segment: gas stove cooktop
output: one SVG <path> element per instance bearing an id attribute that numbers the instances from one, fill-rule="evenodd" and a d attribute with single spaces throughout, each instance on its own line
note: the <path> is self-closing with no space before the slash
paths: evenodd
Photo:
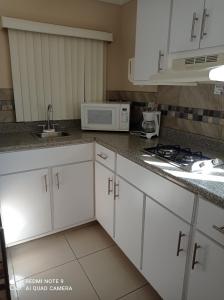
<path id="1" fill-rule="evenodd" d="M 149 154 L 154 155 L 176 166 L 188 171 L 197 171 L 201 170 L 206 167 L 214 167 L 223 164 L 222 160 L 216 159 L 212 159 L 206 156 L 204 156 L 202 152 L 195 152 L 193 151 L 189 148 L 182 148 L 181 146 L 177 145 L 167 145 L 159 144 L 155 147 L 149 148 L 145 148 L 144 151 Z"/>

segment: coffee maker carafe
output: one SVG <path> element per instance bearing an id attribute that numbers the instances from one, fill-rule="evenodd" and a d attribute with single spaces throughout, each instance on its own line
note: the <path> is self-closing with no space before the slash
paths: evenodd
<path id="1" fill-rule="evenodd" d="M 150 139 L 154 136 L 159 136 L 160 122 L 161 116 L 161 112 L 157 111 L 147 111 L 143 112 L 143 118 L 142 127 L 144 131 L 144 136 L 149 139 Z"/>

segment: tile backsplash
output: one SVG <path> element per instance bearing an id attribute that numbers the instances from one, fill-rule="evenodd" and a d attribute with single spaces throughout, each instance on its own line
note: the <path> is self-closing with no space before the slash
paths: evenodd
<path id="1" fill-rule="evenodd" d="M 157 103 L 159 108 L 162 112 L 162 121 L 161 126 L 168 128 L 183 130 L 192 133 L 203 135 L 214 138 L 218 140 L 224 140 L 224 95 L 214 95 L 214 85 L 203 84 L 191 87 L 189 86 L 160 86 L 157 92 L 121 91 L 107 91 L 107 100 L 116 101 L 126 101 L 153 102 Z M 0 123 L 15 122 L 15 110 L 13 93 L 13 89 L 0 89 Z"/>
<path id="2" fill-rule="evenodd" d="M 214 138 L 218 140 L 224 140 L 224 95 L 214 95 L 214 85 L 203 84 L 196 86 L 160 86 L 157 93 L 118 91 L 107 91 L 108 100 L 135 101 L 150 102 L 152 101 L 157 103 L 159 108 L 162 112 L 162 121 L 161 126 L 181 130 Z"/>
<path id="3" fill-rule="evenodd" d="M 15 122 L 15 109 L 14 102 L 13 89 L 1 88 L 0 91 L 0 122 Z"/>

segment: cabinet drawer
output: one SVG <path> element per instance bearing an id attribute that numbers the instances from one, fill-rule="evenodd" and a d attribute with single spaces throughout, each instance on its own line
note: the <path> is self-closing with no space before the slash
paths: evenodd
<path id="1" fill-rule="evenodd" d="M 123 177 L 145 193 L 146 194 L 156 200 L 169 209 L 190 223 L 192 217 L 194 201 L 194 194 L 188 191 L 152 172 L 138 165 L 119 155 L 118 154 L 117 161 L 117 173 Z"/>
<path id="2" fill-rule="evenodd" d="M 199 208 L 198 213 L 197 228 L 218 242 L 224 245 L 224 209 L 213 204 L 201 198 L 199 200 Z"/>
<path id="3" fill-rule="evenodd" d="M 96 160 L 97 161 L 101 163 L 109 168 L 113 170 L 115 169 L 115 153 L 112 151 L 98 144 L 96 144 L 95 158 Z"/>
<path id="4" fill-rule="evenodd" d="M 83 144 L 64 146 L 50 148 L 31 150 L 13 152 L 0 154 L 0 175 L 23 171 L 48 167 L 78 162 L 81 161 L 87 161 L 93 159 L 93 146 L 92 142 L 87 144 Z"/>

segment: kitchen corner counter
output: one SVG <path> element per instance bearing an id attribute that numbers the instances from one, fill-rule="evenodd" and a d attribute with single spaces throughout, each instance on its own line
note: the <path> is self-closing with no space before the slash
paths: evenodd
<path id="1" fill-rule="evenodd" d="M 187 189 L 192 192 L 217 205 L 224 209 L 224 168 L 216 168 L 208 173 L 193 173 L 187 172 L 168 163 L 158 159 L 150 155 L 144 153 L 143 149 L 147 147 L 152 147 L 159 143 L 171 143 L 173 142 L 166 138 L 159 138 L 151 140 L 147 140 L 125 133 L 86 132 L 77 129 L 73 130 L 68 130 L 69 136 L 57 138 L 41 139 L 28 132 L 18 133 L 0 134 L 0 153 L 43 148 L 78 144 L 91 142 L 95 141 L 143 167 Z M 193 144 L 191 148 L 195 148 Z"/>

